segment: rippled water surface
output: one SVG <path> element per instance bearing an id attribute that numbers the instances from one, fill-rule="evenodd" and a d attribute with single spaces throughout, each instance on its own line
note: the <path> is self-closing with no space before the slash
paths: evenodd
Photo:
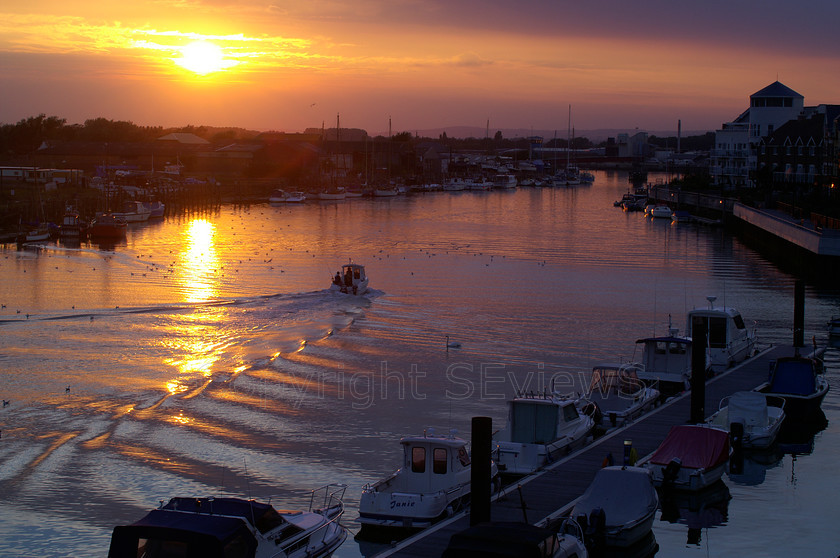
<path id="1" fill-rule="evenodd" d="M 164 221 L 131 226 L 126 241 L 117 246 L 47 244 L 43 249 L 5 247 L 0 255 L 0 396 L 10 402 L 0 410 L 0 554 L 15 556 L 106 556 L 112 526 L 131 522 L 170 496 L 239 495 L 271 500 L 281 508 L 307 507 L 309 490 L 332 481 L 348 483 L 346 524 L 355 533 L 360 488 L 397 468 L 400 457 L 399 438 L 432 427 L 443 433 L 455 428 L 467 438 L 472 415 L 490 416 L 498 429 L 506 419 L 505 401 L 517 389 L 539 389 L 560 372 L 584 378 L 595 361 L 632 358 L 637 338 L 666 331 L 669 321 L 682 329 L 686 311 L 713 294 L 754 322 L 762 345 L 792 341 L 794 279 L 721 229 L 656 221 L 612 207 L 627 189 L 626 174 L 600 172 L 593 187 L 432 194 L 276 207 L 260 204 L 169 216 Z M 840 550 L 834 494 L 840 492 L 836 468 L 840 446 L 836 427 L 840 398 L 835 388 L 823 403 L 829 426 L 811 439 L 748 463 L 743 476 L 724 479 L 731 499 L 670 507 L 653 529 L 663 556 L 799 555 L 805 543 L 813 556 L 836 556 Z M 838 287 L 806 286 L 806 337 L 825 343 L 825 322 L 840 311 Z M 366 265 L 373 290 L 363 298 L 326 291 L 333 273 L 349 258 Z M 359 556 L 360 547 L 351 537 L 337 555 Z M 828 350 L 829 378 L 836 381 L 837 351 Z M 462 347 L 446 350 L 446 335 Z"/>

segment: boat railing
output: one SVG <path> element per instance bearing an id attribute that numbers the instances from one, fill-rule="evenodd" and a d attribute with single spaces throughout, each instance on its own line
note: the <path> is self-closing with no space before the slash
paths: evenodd
<path id="1" fill-rule="evenodd" d="M 338 506 L 343 506 L 343 498 L 347 489 L 347 485 L 343 483 L 331 483 L 312 490 L 310 493 L 310 500 L 309 511 L 326 510 Z"/>

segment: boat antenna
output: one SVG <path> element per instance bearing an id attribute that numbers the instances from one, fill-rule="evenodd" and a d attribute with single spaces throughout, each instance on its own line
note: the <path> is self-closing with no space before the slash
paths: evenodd
<path id="1" fill-rule="evenodd" d="M 254 503 L 251 494 L 249 477 L 247 471 L 247 461 L 245 457 L 243 457 L 243 463 L 244 467 L 248 493 L 248 499 L 249 509 L 251 514 L 252 524 L 253 528 L 256 529 L 256 523 L 254 509 Z"/>

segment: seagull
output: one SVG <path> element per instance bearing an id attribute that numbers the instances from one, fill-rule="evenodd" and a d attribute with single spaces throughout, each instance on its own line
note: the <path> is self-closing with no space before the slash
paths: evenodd
<path id="1" fill-rule="evenodd" d="M 11 401 L 3 399 L 2 401 L 3 403 L 3 407 L 9 406 L 10 402 Z"/>
<path id="2" fill-rule="evenodd" d="M 449 348 L 459 348 L 461 347 L 461 343 L 454 341 L 450 342 L 450 337 L 448 334 L 446 337 L 446 347 Z"/>
<path id="3" fill-rule="evenodd" d="M 71 386 L 67 386 L 65 389 L 65 393 L 69 393 L 71 388 L 69 387 Z"/>

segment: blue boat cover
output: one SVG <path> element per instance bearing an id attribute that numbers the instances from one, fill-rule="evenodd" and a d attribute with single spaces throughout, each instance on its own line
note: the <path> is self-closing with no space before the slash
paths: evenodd
<path id="1" fill-rule="evenodd" d="M 814 367 L 811 359 L 798 357 L 791 358 L 780 358 L 777 362 L 772 377 L 769 392 L 777 394 L 810 395 L 816 392 L 816 383 Z"/>

